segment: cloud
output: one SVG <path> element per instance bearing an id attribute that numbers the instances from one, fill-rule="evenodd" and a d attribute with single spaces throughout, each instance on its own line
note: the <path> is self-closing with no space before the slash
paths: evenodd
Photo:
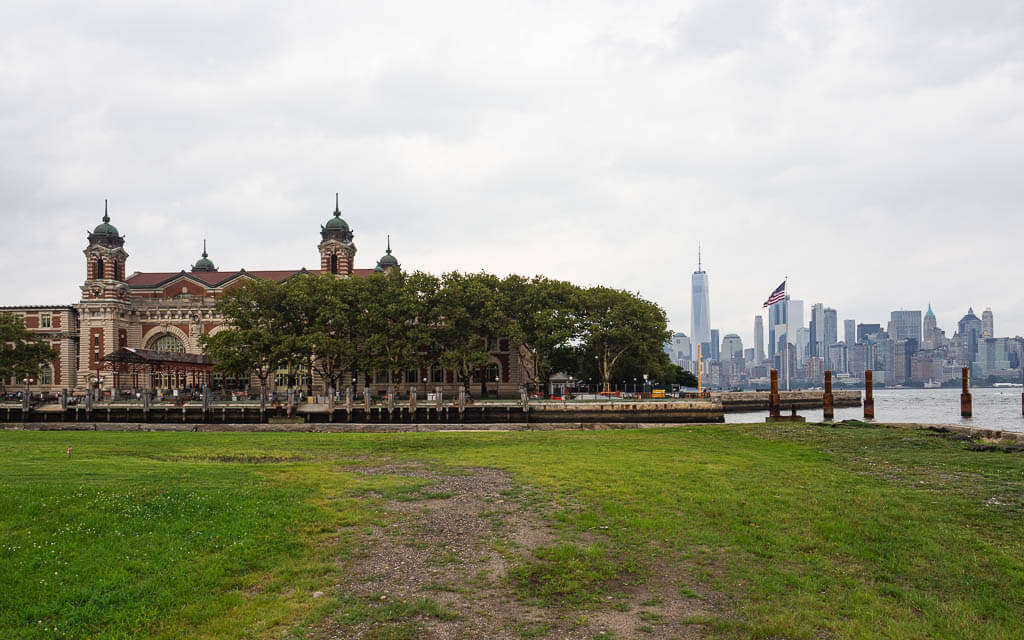
<path id="1" fill-rule="evenodd" d="M 674 328 L 689 332 L 689 276 L 701 241 L 711 284 L 712 325 L 750 341 L 753 314 L 785 274 L 796 297 L 833 306 L 843 318 L 885 322 L 891 309 L 933 306 L 948 333 L 967 306 L 993 307 L 1001 332 L 1024 334 L 1024 308 L 997 275 L 1013 267 L 1022 196 L 1019 155 L 1024 135 L 1024 19 L 1019 3 L 816 3 L 727 1 L 674 3 L 548 2 L 356 5 L 251 3 L 6 3 L 0 10 L 0 213 L 9 232 L 0 241 L 0 268 L 13 276 L 0 283 L 0 304 L 75 302 L 84 271 L 85 230 L 98 224 L 104 197 L 128 245 L 130 271 L 184 269 L 197 259 L 204 237 L 219 268 L 316 267 L 318 234 L 340 190 L 344 215 L 356 232 L 358 266 L 374 265 L 390 232 L 395 253 L 407 268 L 532 273 L 641 291 L 667 308 Z"/>

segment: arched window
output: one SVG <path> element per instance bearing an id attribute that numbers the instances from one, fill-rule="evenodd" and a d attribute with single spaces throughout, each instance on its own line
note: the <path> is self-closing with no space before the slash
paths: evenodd
<path id="1" fill-rule="evenodd" d="M 95 275 L 96 279 L 104 279 L 104 265 L 102 259 L 97 259 L 96 264 L 96 273 Z"/>
<path id="2" fill-rule="evenodd" d="M 47 363 L 41 364 L 39 379 L 39 384 L 44 385 L 49 385 L 53 384 L 53 369 L 51 365 Z"/>
<path id="3" fill-rule="evenodd" d="M 165 334 L 152 339 L 146 348 L 163 352 L 182 353 L 186 352 L 183 344 L 176 336 L 169 334 Z"/>
<path id="4" fill-rule="evenodd" d="M 338 262 L 336 254 L 331 254 L 330 259 L 330 273 L 337 275 L 338 273 Z"/>

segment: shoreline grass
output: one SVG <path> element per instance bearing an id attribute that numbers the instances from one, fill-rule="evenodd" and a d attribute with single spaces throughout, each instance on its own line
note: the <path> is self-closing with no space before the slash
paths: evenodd
<path id="1" fill-rule="evenodd" d="M 431 494 L 429 488 L 397 476 L 359 474 L 360 465 L 418 461 L 448 469 L 471 466 L 502 468 L 549 502 L 549 516 L 563 537 L 558 543 L 526 554 L 510 574 L 510 589 L 554 612 L 591 607 L 595 595 L 612 595 L 621 580 L 641 580 L 654 563 L 679 562 L 688 583 L 679 587 L 689 598 L 713 590 L 721 600 L 716 615 L 696 621 L 710 637 L 742 638 L 889 637 L 1020 638 L 1024 596 L 1024 454 L 969 450 L 963 442 L 925 432 L 847 425 L 781 425 L 708 425 L 645 430 L 403 434 L 0 432 L 0 636 L 14 638 L 91 637 L 230 638 L 306 637 L 304 630 L 339 611 L 359 611 L 333 586 L 344 582 L 342 566 L 367 526 L 386 524 L 385 500 Z"/>

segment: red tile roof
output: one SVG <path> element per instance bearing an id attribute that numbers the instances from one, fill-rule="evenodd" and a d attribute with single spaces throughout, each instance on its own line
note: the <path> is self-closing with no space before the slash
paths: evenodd
<path id="1" fill-rule="evenodd" d="M 261 280 L 267 279 L 280 282 L 303 271 L 303 269 L 293 269 L 289 270 L 263 270 L 249 271 L 245 270 L 208 272 L 204 271 L 196 272 L 141 272 L 133 274 L 125 281 L 130 288 L 156 288 L 181 277 L 187 277 L 201 282 L 211 287 L 217 287 L 243 274 Z M 357 277 L 365 277 L 374 273 L 374 269 L 353 269 L 353 275 Z M 325 273 L 320 270 L 306 270 L 307 273 L 316 274 Z"/>

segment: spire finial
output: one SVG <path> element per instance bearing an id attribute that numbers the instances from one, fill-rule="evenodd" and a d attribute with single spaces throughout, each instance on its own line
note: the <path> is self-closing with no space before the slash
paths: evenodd
<path id="1" fill-rule="evenodd" d="M 340 195 L 337 191 L 336 194 L 336 208 L 334 212 L 334 216 L 336 217 L 340 217 Z"/>
<path id="2" fill-rule="evenodd" d="M 386 252 L 389 256 L 392 252 L 390 246 L 390 236 L 388 233 L 387 238 L 387 247 Z"/>
<path id="3" fill-rule="evenodd" d="M 204 258 L 208 258 L 208 256 L 206 244 L 206 240 L 204 237 L 203 244 L 203 248 L 202 257 Z"/>
<path id="4" fill-rule="evenodd" d="M 104 201 L 104 214 L 103 219 L 102 219 L 104 223 L 109 223 L 110 219 L 108 213 L 108 202 L 106 198 Z"/>

